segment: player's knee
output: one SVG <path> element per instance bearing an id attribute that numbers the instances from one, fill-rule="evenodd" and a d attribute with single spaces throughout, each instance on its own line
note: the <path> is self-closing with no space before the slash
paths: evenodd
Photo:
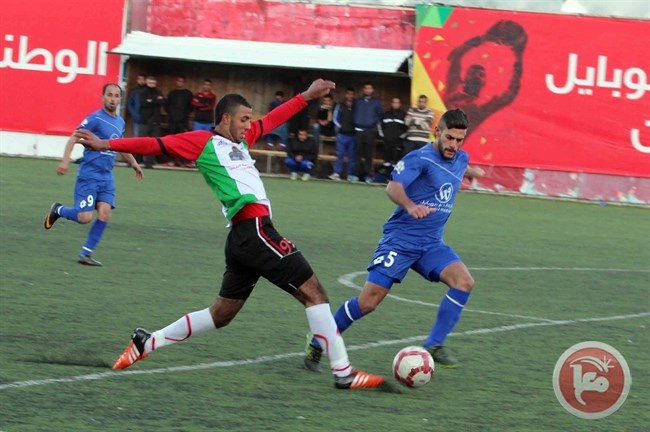
<path id="1" fill-rule="evenodd" d="M 79 212 L 77 218 L 78 223 L 83 224 L 87 224 L 91 222 L 93 218 L 93 216 L 92 212 Z"/>
<path id="2" fill-rule="evenodd" d="M 466 275 L 459 280 L 455 287 L 456 288 L 463 291 L 468 292 L 472 291 L 475 282 L 472 276 L 470 275 Z"/>
<path id="3" fill-rule="evenodd" d="M 380 302 L 380 301 L 374 298 L 371 298 L 363 299 L 360 297 L 358 302 L 359 306 L 359 307 L 364 315 L 366 315 L 375 311 L 378 306 Z"/>
<path id="4" fill-rule="evenodd" d="M 314 274 L 309 279 L 298 288 L 293 295 L 306 307 L 308 307 L 329 302 L 327 293 Z"/>
<path id="5" fill-rule="evenodd" d="M 219 317 L 212 316 L 213 322 L 215 326 L 215 328 L 219 329 L 224 327 L 228 325 L 232 321 L 234 317 L 217 316 Z"/>
<path id="6" fill-rule="evenodd" d="M 228 325 L 234 319 L 235 315 L 230 313 L 227 311 L 219 311 L 217 306 L 213 305 L 209 309 L 214 324 L 216 329 L 222 328 Z"/>

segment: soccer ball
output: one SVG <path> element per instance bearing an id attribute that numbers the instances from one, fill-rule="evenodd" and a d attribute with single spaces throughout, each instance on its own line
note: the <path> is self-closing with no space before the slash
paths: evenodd
<path id="1" fill-rule="evenodd" d="M 394 376 L 400 383 L 413 388 L 422 386 L 428 383 L 433 377 L 435 367 L 433 358 L 428 351 L 421 347 L 417 346 L 410 346 L 400 350 L 395 357 L 393 363 L 393 372 Z"/>

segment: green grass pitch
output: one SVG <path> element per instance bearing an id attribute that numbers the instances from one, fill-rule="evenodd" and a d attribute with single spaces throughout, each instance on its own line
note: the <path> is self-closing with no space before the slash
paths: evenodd
<path id="1" fill-rule="evenodd" d="M 227 231 L 220 207 L 198 173 L 148 169 L 145 180 L 136 182 L 132 170 L 116 167 L 117 208 L 94 256 L 105 264 L 102 268 L 81 267 L 74 261 L 89 228 L 60 219 L 50 232 L 41 227 L 51 201 L 71 204 L 75 170 L 63 178 L 55 175 L 56 161 L 0 157 L 0 269 L 0 432 L 31 431 L 352 431 L 641 431 L 650 428 L 650 211 L 646 209 L 461 192 L 445 236 L 471 269 L 477 284 L 461 320 L 447 343 L 464 365 L 456 370 L 438 369 L 429 385 L 397 395 L 372 391 L 342 391 L 334 389 L 330 374 L 311 374 L 300 366 L 307 321 L 299 302 L 262 280 L 240 314 L 229 327 L 159 350 L 127 371 L 113 373 L 110 368 L 136 325 L 155 330 L 189 312 L 207 307 L 218 293 L 224 266 L 223 250 Z M 358 293 L 384 221 L 394 208 L 380 187 L 320 181 L 292 182 L 283 178 L 266 178 L 276 228 L 300 247 L 329 293 L 332 309 Z M 420 343 L 430 329 L 446 287 L 428 283 L 412 272 L 374 314 L 364 318 L 344 334 L 353 365 L 389 376 L 393 355 L 404 346 Z M 553 366 L 566 348 L 589 339 L 612 345 L 627 358 L 633 381 L 627 401 L 615 414 L 600 420 L 581 420 L 565 411 L 555 398 L 552 383 Z"/>

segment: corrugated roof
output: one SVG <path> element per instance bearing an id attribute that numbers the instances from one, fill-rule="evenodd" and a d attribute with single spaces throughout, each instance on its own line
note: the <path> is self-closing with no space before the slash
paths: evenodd
<path id="1" fill-rule="evenodd" d="M 190 37 L 174 37 L 160 36 L 144 32 L 132 32 L 127 34 L 120 45 L 110 51 L 110 53 L 142 57 L 151 57 L 204 62 L 292 68 L 384 73 L 396 73 L 413 52 L 409 50 L 396 50 L 277 43 Z"/>

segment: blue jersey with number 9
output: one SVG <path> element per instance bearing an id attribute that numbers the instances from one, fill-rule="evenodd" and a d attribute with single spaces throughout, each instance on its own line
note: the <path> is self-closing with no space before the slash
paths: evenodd
<path id="1" fill-rule="evenodd" d="M 116 153 L 112 151 L 97 151 L 85 149 L 82 162 L 78 171 L 78 178 L 82 178 L 100 180 L 113 180 L 113 167 L 116 157 Z M 112 116 L 102 109 L 101 109 L 89 115 L 88 115 L 78 127 L 78 129 L 86 129 L 93 133 L 101 139 L 113 139 L 122 137 L 125 129 L 125 123 L 123 118 L 119 116 Z"/>

